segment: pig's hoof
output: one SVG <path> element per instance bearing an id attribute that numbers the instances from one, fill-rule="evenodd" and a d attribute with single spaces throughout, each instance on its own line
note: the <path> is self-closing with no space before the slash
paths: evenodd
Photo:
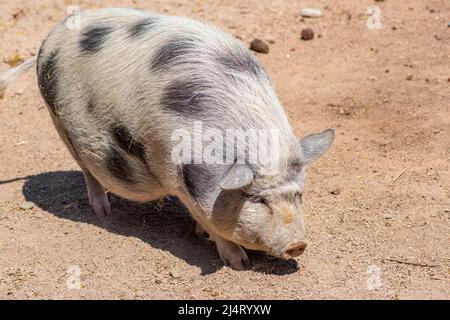
<path id="1" fill-rule="evenodd" d="M 104 194 L 96 195 L 97 196 L 91 198 L 90 201 L 92 207 L 95 213 L 98 217 L 104 217 L 108 215 L 111 215 L 111 210 L 108 198 L 106 193 L 102 193 Z"/>
<path id="2" fill-rule="evenodd" d="M 251 263 L 245 251 L 240 246 L 228 241 L 224 240 L 219 240 L 221 241 L 216 241 L 217 248 L 221 259 L 225 264 L 225 265 L 229 266 L 234 269 L 239 271 L 244 270 L 251 268 Z"/>
<path id="3" fill-rule="evenodd" d="M 199 239 L 205 239 L 208 235 L 206 231 L 197 223 L 196 222 L 195 233 L 196 237 Z"/>

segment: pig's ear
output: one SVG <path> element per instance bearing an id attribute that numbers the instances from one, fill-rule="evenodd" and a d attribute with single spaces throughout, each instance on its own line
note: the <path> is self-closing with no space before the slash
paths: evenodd
<path id="1" fill-rule="evenodd" d="M 321 133 L 312 134 L 305 137 L 299 141 L 300 147 L 300 158 L 302 162 L 307 164 L 317 159 L 323 155 L 331 146 L 334 140 L 335 134 L 333 129 L 328 129 Z"/>
<path id="2" fill-rule="evenodd" d="M 244 164 L 239 164 L 235 163 L 229 170 L 225 175 L 223 179 L 220 183 L 220 188 L 227 190 L 234 190 L 242 188 L 247 186 L 252 183 L 254 178 L 254 174 L 252 170 L 248 165 Z"/>

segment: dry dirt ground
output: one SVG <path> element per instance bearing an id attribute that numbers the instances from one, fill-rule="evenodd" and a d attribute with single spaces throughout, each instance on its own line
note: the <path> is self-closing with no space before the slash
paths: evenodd
<path id="1" fill-rule="evenodd" d="M 331 151 L 311 168 L 304 203 L 309 245 L 304 255 L 292 261 L 277 261 L 258 253 L 249 253 L 255 265 L 251 271 L 237 272 L 222 266 L 212 243 L 195 239 L 193 221 L 173 198 L 158 204 L 138 204 L 112 197 L 113 216 L 104 222 L 98 221 L 89 207 L 82 175 L 58 136 L 37 90 L 35 73 L 31 72 L 11 86 L 0 103 L 0 298 L 169 299 L 267 298 L 280 299 L 358 298 L 367 299 L 450 298 L 450 78 L 450 4 L 449 0 L 367 1 L 204 0 L 143 1 L 74 1 L 82 8 L 121 6 L 138 7 L 174 15 L 184 15 L 212 22 L 248 43 L 256 37 L 270 42 L 270 53 L 257 55 L 268 71 L 298 136 L 332 127 L 337 128 L 337 140 Z M 41 42 L 54 24 L 65 16 L 69 1 L 0 1 L 0 71 L 9 67 L 3 60 L 17 53 L 26 58 L 37 53 Z M 374 4 L 381 8 L 382 30 L 369 30 L 366 24 L 368 7 Z M 298 14 L 305 5 L 323 9 L 323 18 L 302 20 Z M 312 27 L 317 34 L 313 41 L 300 41 L 301 29 Z M 81 273 L 81 288 L 69 290 L 66 283 L 76 276 L 77 266 Z M 25 201 L 33 201 L 37 206 L 26 212 L 18 207 Z"/>

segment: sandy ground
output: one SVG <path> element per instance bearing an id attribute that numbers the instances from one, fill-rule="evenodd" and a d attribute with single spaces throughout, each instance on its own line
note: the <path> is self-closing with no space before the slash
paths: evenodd
<path id="1" fill-rule="evenodd" d="M 223 266 L 211 242 L 195 239 L 192 220 L 173 198 L 158 204 L 138 204 L 112 197 L 113 216 L 101 223 L 89 208 L 82 175 L 58 136 L 37 90 L 35 73 L 31 72 L 11 86 L 0 104 L 0 298 L 60 298 L 169 299 L 176 298 L 297 299 L 322 298 L 367 299 L 450 298 L 450 27 L 450 4 L 449 0 L 373 1 L 308 1 L 264 0 L 244 1 L 226 0 L 156 1 L 74 1 L 83 8 L 116 6 L 139 7 L 175 15 L 184 15 L 212 22 L 248 43 L 255 37 L 271 42 L 269 55 L 258 55 L 268 71 L 298 136 L 332 127 L 337 128 L 337 140 L 332 150 L 311 169 L 304 201 L 309 247 L 304 255 L 292 261 L 277 261 L 258 253 L 250 253 L 254 270 L 237 272 Z M 9 67 L 3 60 L 17 53 L 26 58 L 37 53 L 41 42 L 54 24 L 65 16 L 69 1 L 0 1 L 0 71 Z M 374 3 L 381 8 L 382 30 L 368 30 L 366 9 Z M 325 13 L 322 18 L 302 20 L 298 13 L 305 6 L 319 7 Z M 313 27 L 317 38 L 308 42 L 300 40 L 301 29 Z M 77 275 L 78 267 L 81 274 L 81 289 L 66 287 Z M 26 212 L 18 207 L 25 201 L 33 201 L 37 206 Z"/>

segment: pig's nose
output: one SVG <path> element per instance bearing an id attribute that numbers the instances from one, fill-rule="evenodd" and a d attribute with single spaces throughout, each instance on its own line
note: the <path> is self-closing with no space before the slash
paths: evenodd
<path id="1" fill-rule="evenodd" d="M 301 255 L 304 251 L 307 245 L 304 241 L 299 241 L 289 246 L 287 250 L 286 249 L 286 254 L 291 257 L 296 257 Z"/>

